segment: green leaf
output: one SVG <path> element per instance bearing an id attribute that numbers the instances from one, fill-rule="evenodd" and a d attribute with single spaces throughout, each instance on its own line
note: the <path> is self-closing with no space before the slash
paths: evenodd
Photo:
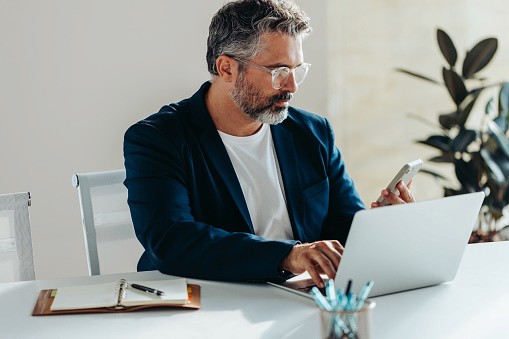
<path id="1" fill-rule="evenodd" d="M 508 157 L 509 157 L 509 141 L 505 135 L 496 123 L 492 121 L 489 121 L 488 124 L 489 135 L 496 143 L 499 149 Z"/>
<path id="2" fill-rule="evenodd" d="M 463 65 L 462 74 L 465 79 L 469 79 L 476 73 L 486 66 L 492 59 L 498 47 L 498 40 L 495 38 L 488 38 L 481 41 L 472 48 L 472 50 L 468 51 L 464 60 Z"/>
<path id="3" fill-rule="evenodd" d="M 448 130 L 458 125 L 459 120 L 459 116 L 457 112 L 450 112 L 452 113 L 441 114 L 439 117 L 439 122 L 441 126 Z"/>
<path id="4" fill-rule="evenodd" d="M 450 147 L 451 140 L 448 136 L 438 135 L 433 135 L 424 140 L 417 141 L 418 143 L 427 145 L 438 149 L 444 152 L 450 152 L 451 150 L 451 145 Z"/>
<path id="5" fill-rule="evenodd" d="M 446 32 L 440 29 L 437 29 L 437 40 L 441 51 L 446 60 L 450 66 L 451 68 L 455 66 L 457 59 L 457 52 L 452 40 Z"/>
<path id="6" fill-rule="evenodd" d="M 423 75 L 416 73 L 415 72 L 400 68 L 398 68 L 394 69 L 398 72 L 400 72 L 411 76 L 416 77 L 420 79 L 428 81 L 435 84 L 442 85 L 440 84 L 443 84 L 438 81 Z"/>
<path id="7" fill-rule="evenodd" d="M 488 178 L 490 179 L 498 185 L 502 184 L 505 182 L 505 178 L 504 174 L 496 162 L 492 159 L 492 155 L 485 149 L 481 149 L 480 153 L 483 160 L 488 170 Z"/>
<path id="8" fill-rule="evenodd" d="M 509 158 L 500 152 L 496 152 L 496 153 L 491 155 L 492 160 L 496 162 L 506 178 L 509 178 Z"/>
<path id="9" fill-rule="evenodd" d="M 443 77 L 445 85 L 448 90 L 451 97 L 455 103 L 458 108 L 461 103 L 466 97 L 468 93 L 465 85 L 463 81 L 459 75 L 454 71 L 443 67 L 442 74 L 443 72 Z"/>
<path id="10" fill-rule="evenodd" d="M 509 114 L 509 82 L 506 82 L 502 83 L 501 88 L 499 94 L 499 114 L 501 115 L 508 116 Z"/>
<path id="11" fill-rule="evenodd" d="M 486 104 L 485 109 L 485 114 L 489 115 L 493 113 L 495 108 L 494 98 L 490 98 Z"/>
<path id="12" fill-rule="evenodd" d="M 474 162 L 466 162 L 461 159 L 456 159 L 454 163 L 455 167 L 455 172 L 457 177 L 463 188 L 470 192 L 476 192 L 479 188 L 479 182 L 480 176 L 477 167 Z"/>
<path id="13" fill-rule="evenodd" d="M 439 163 L 454 163 L 455 158 L 453 153 L 446 153 L 440 156 L 433 157 L 429 159 L 430 162 Z"/>
<path id="14" fill-rule="evenodd" d="M 481 90 L 475 90 L 467 96 L 460 106 L 459 110 L 457 114 L 458 116 L 458 120 L 457 124 L 462 128 L 463 128 L 481 92 Z"/>
<path id="15" fill-rule="evenodd" d="M 496 119 L 495 117 L 495 121 L 504 133 L 508 132 L 509 126 L 509 82 L 503 82 L 499 94 L 499 115 Z"/>
<path id="16" fill-rule="evenodd" d="M 506 200 L 506 204 L 505 205 L 509 204 L 509 187 L 506 187 L 504 191 L 503 198 L 505 202 Z"/>
<path id="17" fill-rule="evenodd" d="M 504 133 L 507 132 L 508 128 L 508 122 L 507 117 L 499 115 L 492 121 L 498 125 L 498 126 Z"/>
<path id="18" fill-rule="evenodd" d="M 477 131 L 465 129 L 462 129 L 458 134 L 452 141 L 451 146 L 452 151 L 455 152 L 465 152 L 470 144 L 477 139 L 478 134 Z"/>
<path id="19" fill-rule="evenodd" d="M 451 189 L 453 188 L 444 187 L 444 197 L 452 196 L 464 193 L 463 191 L 459 190 Z"/>

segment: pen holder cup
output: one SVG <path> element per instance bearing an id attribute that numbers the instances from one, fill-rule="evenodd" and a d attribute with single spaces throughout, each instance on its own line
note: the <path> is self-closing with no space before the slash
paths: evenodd
<path id="1" fill-rule="evenodd" d="M 320 313 L 322 334 L 322 338 L 327 339 L 368 339 L 372 338 L 371 319 L 376 303 L 368 299 L 360 310 L 350 311 L 344 310 L 328 311 L 321 309 Z"/>

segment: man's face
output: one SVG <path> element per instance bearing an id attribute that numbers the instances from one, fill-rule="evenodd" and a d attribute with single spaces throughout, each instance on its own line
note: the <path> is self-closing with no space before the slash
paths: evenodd
<path id="1" fill-rule="evenodd" d="M 231 96 L 233 101 L 238 105 L 240 109 L 252 119 L 262 123 L 277 124 L 281 122 L 287 117 L 289 101 L 297 89 L 292 73 L 288 78 L 284 86 L 277 90 L 272 87 L 272 75 L 266 71 L 253 67 L 245 65 L 243 71 L 238 74 Z M 293 68 L 303 63 L 302 46 L 301 36 L 295 37 L 273 33 L 268 33 L 261 36 L 261 43 L 264 48 L 256 57 L 249 61 L 272 69 L 283 66 Z"/>

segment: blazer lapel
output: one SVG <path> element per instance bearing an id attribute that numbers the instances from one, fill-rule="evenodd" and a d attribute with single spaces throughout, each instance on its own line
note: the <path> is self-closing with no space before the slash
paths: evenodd
<path id="1" fill-rule="evenodd" d="M 232 164 L 225 147 L 206 108 L 204 100 L 204 95 L 210 84 L 206 82 L 195 95 L 191 99 L 191 112 L 194 124 L 198 127 L 197 131 L 197 135 L 204 154 L 216 170 L 228 189 L 239 210 L 250 230 L 254 235 L 254 230 L 247 206 L 239 181 Z"/>
<path id="2" fill-rule="evenodd" d="M 228 189 L 247 224 L 252 232 L 254 234 L 254 230 L 245 199 L 237 176 L 227 152 L 216 130 L 212 131 L 214 132 L 207 131 L 201 134 L 199 138 L 203 150 L 210 162 L 215 168 Z"/>
<path id="3" fill-rule="evenodd" d="M 284 185 L 287 207 L 293 231 L 294 239 L 300 239 L 300 220 L 302 220 L 303 207 L 302 192 L 299 175 L 297 157 L 297 153 L 295 147 L 293 134 L 287 128 L 284 123 L 271 126 L 272 136 Z"/>

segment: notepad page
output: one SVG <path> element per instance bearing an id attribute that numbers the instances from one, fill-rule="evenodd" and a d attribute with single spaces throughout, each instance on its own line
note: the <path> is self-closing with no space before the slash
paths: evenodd
<path id="1" fill-rule="evenodd" d="M 149 281 L 128 281 L 129 284 L 134 283 L 150 287 L 164 292 L 164 295 L 160 296 L 135 289 L 128 286 L 125 297 L 121 303 L 125 306 L 130 306 L 150 304 L 184 304 L 188 299 L 187 286 L 186 279 L 180 279 L 165 280 Z"/>
<path id="2" fill-rule="evenodd" d="M 118 292 L 118 282 L 113 282 L 107 283 L 89 285 L 73 286 L 69 286 L 58 288 L 55 298 L 51 306 L 51 310 L 88 309 L 86 308 L 108 307 L 112 307 L 116 305 Z"/>

